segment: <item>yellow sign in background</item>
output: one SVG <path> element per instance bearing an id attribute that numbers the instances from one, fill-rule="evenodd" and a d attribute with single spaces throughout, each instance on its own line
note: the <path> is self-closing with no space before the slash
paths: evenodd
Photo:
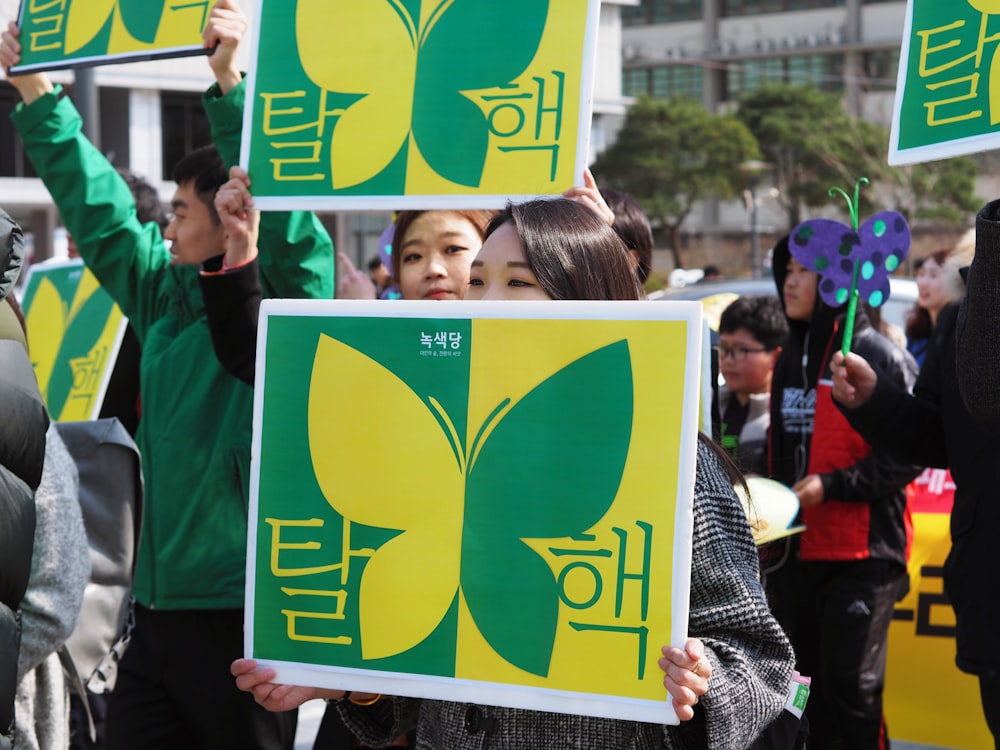
<path id="1" fill-rule="evenodd" d="M 22 60 L 10 72 L 21 73 L 139 60 L 185 56 L 205 53 L 201 34 L 214 0 L 22 0 L 19 18 L 21 30 Z"/>
<path id="2" fill-rule="evenodd" d="M 51 417 L 57 421 L 77 421 L 97 418 L 127 322 L 119 309 L 80 260 L 32 265 L 26 284 L 23 301 L 28 333 L 29 351 L 39 385 Z"/>

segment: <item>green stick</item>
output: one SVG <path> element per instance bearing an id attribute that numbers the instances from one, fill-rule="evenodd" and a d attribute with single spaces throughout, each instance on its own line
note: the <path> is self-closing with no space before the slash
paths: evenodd
<path id="1" fill-rule="evenodd" d="M 855 263 L 850 299 L 846 315 L 846 320 L 842 342 L 841 352 L 845 358 L 850 351 L 853 335 L 857 306 L 860 295 L 857 286 L 858 264 Z"/>
<path id="2" fill-rule="evenodd" d="M 841 350 L 844 357 L 850 352 L 852 340 L 859 293 L 857 287 L 859 264 L 856 258 L 853 265 L 852 282 L 849 297 L 849 302 Z M 839 193 L 846 200 L 851 216 L 853 230 L 857 233 L 859 224 L 858 216 L 860 187 L 862 183 L 869 184 L 869 180 L 865 177 L 860 177 L 855 184 L 854 197 L 853 202 L 845 191 L 838 187 L 829 188 L 828 194 L 832 197 Z"/>

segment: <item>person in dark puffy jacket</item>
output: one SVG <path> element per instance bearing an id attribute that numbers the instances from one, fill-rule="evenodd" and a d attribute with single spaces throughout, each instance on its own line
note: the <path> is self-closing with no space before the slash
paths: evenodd
<path id="1" fill-rule="evenodd" d="M 20 638 L 19 607 L 30 576 L 35 520 L 34 494 L 40 482 L 45 450 L 45 436 L 49 421 L 37 384 L 19 324 L 9 305 L 3 304 L 0 316 L 0 750 L 7 750 L 13 746 L 14 700 L 18 677 L 17 668 Z M 10 294 L 20 272 L 23 253 L 23 237 L 19 226 L 0 209 L 0 302 Z"/>

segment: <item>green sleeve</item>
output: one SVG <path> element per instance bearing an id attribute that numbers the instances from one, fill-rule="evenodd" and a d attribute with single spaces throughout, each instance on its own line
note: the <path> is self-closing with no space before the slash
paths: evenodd
<path id="1" fill-rule="evenodd" d="M 27 154 L 52 197 L 87 266 L 129 319 L 142 339 L 161 308 L 166 308 L 171 292 L 165 288 L 173 282 L 169 269 L 171 257 L 156 224 L 139 224 L 131 191 L 115 169 L 81 132 L 82 121 L 70 99 L 61 95 L 61 87 L 39 98 L 30 105 L 19 104 L 11 116 L 20 134 Z"/>
<path id="2" fill-rule="evenodd" d="M 330 299 L 334 294 L 334 256 L 332 240 L 320 221 L 312 212 L 300 211 L 286 212 L 262 211 L 258 245 L 260 278 L 265 297 Z M 238 165 L 246 94 L 246 79 L 223 96 L 218 84 L 214 84 L 203 94 L 203 105 L 210 122 L 213 140 L 226 166 Z"/>

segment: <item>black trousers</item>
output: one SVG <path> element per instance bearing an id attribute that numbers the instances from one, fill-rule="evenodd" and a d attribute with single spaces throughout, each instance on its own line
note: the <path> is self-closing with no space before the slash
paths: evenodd
<path id="1" fill-rule="evenodd" d="M 795 647 L 800 673 L 812 677 L 811 693 L 806 709 L 809 725 L 809 750 L 888 750 L 889 739 L 883 713 L 883 694 L 889 630 L 894 604 L 905 589 L 906 571 L 899 565 L 881 559 L 842 562 L 812 562 L 790 561 L 779 577 L 783 590 L 782 612 L 775 611 Z"/>
<path id="2" fill-rule="evenodd" d="M 980 677 L 980 690 L 982 703 L 987 724 L 993 736 L 996 750 L 1000 750 L 1000 679 L 995 679 Z"/>
<path id="3" fill-rule="evenodd" d="M 229 670 L 231 662 L 243 654 L 243 610 L 190 610 L 172 611 L 150 610 L 136 604 L 136 623 L 131 642 L 120 664 L 118 680 L 107 705 L 105 750 L 175 750 L 183 748 L 210 750 L 293 750 L 297 712 L 271 713 L 256 704 L 251 694 L 238 690 Z"/>

